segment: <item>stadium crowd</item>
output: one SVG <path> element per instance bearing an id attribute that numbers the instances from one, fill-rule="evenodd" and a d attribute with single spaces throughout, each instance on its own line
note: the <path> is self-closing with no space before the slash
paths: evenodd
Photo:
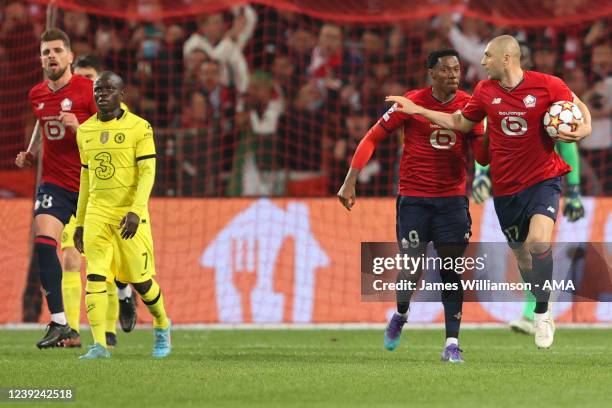
<path id="1" fill-rule="evenodd" d="M 156 194 L 167 196 L 205 196 L 272 195 L 323 196 L 336 193 L 360 138 L 385 109 L 384 96 L 402 94 L 408 89 L 427 86 L 426 54 L 434 49 L 453 47 L 461 54 L 465 76 L 462 86 L 469 92 L 477 81 L 485 77 L 480 61 L 487 39 L 507 32 L 523 41 L 524 66 L 559 76 L 589 105 L 593 116 L 593 134 L 580 143 L 584 195 L 608 195 L 612 193 L 612 49 L 609 20 L 559 28 L 502 28 L 474 18 L 451 15 L 384 25 L 336 25 L 304 15 L 260 5 L 243 5 L 221 13 L 146 22 L 129 21 L 66 10 L 60 12 L 57 24 L 69 34 L 75 55 L 95 55 L 102 69 L 118 72 L 127 81 L 126 105 L 135 113 L 149 119 L 155 129 L 159 156 Z M 23 147 L 24 134 L 29 137 L 33 121 L 26 98 L 28 89 L 39 79 L 38 38 L 45 25 L 45 8 L 36 4 L 10 2 L 0 10 L 0 125 L 3 142 L 2 165 Z M 397 179 L 396 159 L 401 145 L 399 136 L 385 140 L 361 174 L 358 187 L 361 195 L 393 195 Z M 155 15 L 155 9 L 142 11 Z"/>

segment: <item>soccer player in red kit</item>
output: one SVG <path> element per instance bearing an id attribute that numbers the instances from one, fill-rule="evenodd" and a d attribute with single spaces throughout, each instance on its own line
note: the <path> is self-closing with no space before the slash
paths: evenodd
<path id="1" fill-rule="evenodd" d="M 468 145 L 472 146 L 477 160 L 483 164 L 489 162 L 482 124 L 476 127 L 470 132 L 458 132 L 441 127 L 420 116 L 401 113 L 394 104 L 367 133 L 357 148 L 344 183 L 338 193 L 338 198 L 349 211 L 355 203 L 355 184 L 360 171 L 371 157 L 377 143 L 403 126 L 403 152 L 401 161 L 399 191 L 396 208 L 397 218 L 397 239 L 401 252 L 416 257 L 424 252 L 428 242 L 433 241 L 439 256 L 443 258 L 462 256 L 471 233 L 471 222 L 466 194 L 466 170 Z M 426 62 L 433 86 L 407 92 L 405 97 L 436 110 L 450 114 L 464 107 L 470 96 L 459 89 L 460 65 L 457 52 L 453 50 L 441 50 L 430 53 Z M 458 342 L 463 296 L 459 275 L 453 270 L 441 269 L 440 273 L 443 283 L 456 283 L 458 290 L 443 290 L 442 297 L 445 312 L 446 334 L 446 343 L 442 356 L 442 361 L 463 362 Z M 399 344 L 402 329 L 407 320 L 412 291 L 397 292 L 397 311 L 391 319 L 385 331 L 384 343 L 387 350 L 394 350 Z M 417 282 L 422 271 L 410 274 L 403 271 L 397 278 Z"/>
<path id="2" fill-rule="evenodd" d="M 70 67 L 74 57 L 70 47 L 70 40 L 64 32 L 58 29 L 49 29 L 42 34 L 40 47 L 42 67 L 48 79 L 31 88 L 29 95 L 33 110 L 39 122 L 43 140 L 42 181 L 38 188 L 34 210 L 34 254 L 51 317 L 45 336 L 36 344 L 40 348 L 56 347 L 61 341 L 70 337 L 71 329 L 67 323 L 62 300 L 62 271 L 57 252 L 58 243 L 64 226 L 76 210 L 80 180 L 80 158 L 75 136 L 79 123 L 83 122 L 97 112 L 93 96 L 93 86 L 92 81 L 84 77 L 72 74 Z M 31 152 L 20 152 L 16 159 L 16 166 L 23 167 L 32 165 L 33 157 Z"/>
<path id="3" fill-rule="evenodd" d="M 558 139 L 565 142 L 576 142 L 591 133 L 591 117 L 588 108 L 571 91 L 563 81 L 556 77 L 532 71 L 522 70 L 520 63 L 520 46 L 514 37 L 504 35 L 495 38 L 488 43 L 481 63 L 487 71 L 490 79 L 478 82 L 472 97 L 461 113 L 451 114 L 431 110 L 400 96 L 391 96 L 386 99 L 399 104 L 399 111 L 424 117 L 445 128 L 466 132 L 487 116 L 491 161 L 490 167 L 495 208 L 503 231 L 515 254 L 524 281 L 530 283 L 536 302 L 534 318 L 535 342 L 538 348 L 549 348 L 554 341 L 554 323 L 548 309 L 549 292 L 543 289 L 544 282 L 552 279 L 553 264 L 551 246 L 552 233 L 558 210 L 561 187 L 560 177 L 572 169 L 554 152 L 555 141 L 546 134 L 542 121 L 545 112 L 553 102 L 564 100 L 573 101 L 582 112 L 584 119 L 571 133 L 562 131 Z"/>

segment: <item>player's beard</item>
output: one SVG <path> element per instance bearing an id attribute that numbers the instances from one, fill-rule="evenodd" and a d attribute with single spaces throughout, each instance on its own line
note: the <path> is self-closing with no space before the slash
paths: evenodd
<path id="1" fill-rule="evenodd" d="M 46 69 L 45 72 L 47 76 L 51 81 L 55 81 L 62 77 L 67 69 L 68 69 L 68 66 L 67 66 L 60 70 L 55 73 L 50 69 Z"/>

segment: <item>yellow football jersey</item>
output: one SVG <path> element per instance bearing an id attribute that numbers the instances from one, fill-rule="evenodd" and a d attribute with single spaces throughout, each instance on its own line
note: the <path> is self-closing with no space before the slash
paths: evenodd
<path id="1" fill-rule="evenodd" d="M 106 219 L 112 223 L 118 223 L 127 212 L 132 210 L 139 177 L 138 161 L 155 158 L 155 148 L 152 127 L 146 120 L 126 110 L 121 117 L 105 122 L 98 120 L 97 114 L 93 116 L 79 126 L 77 133 L 77 140 L 82 166 L 89 169 L 89 197 L 86 209 L 87 215 L 97 215 Z"/>

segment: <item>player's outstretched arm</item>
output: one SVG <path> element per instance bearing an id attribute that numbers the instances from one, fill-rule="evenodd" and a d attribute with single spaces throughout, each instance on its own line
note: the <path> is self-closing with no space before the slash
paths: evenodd
<path id="1" fill-rule="evenodd" d="M 427 109 L 420 106 L 403 96 L 387 96 L 385 100 L 388 102 L 394 102 L 398 104 L 398 111 L 408 114 L 415 114 L 420 115 L 435 123 L 445 129 L 456 130 L 467 134 L 477 124 L 467 119 L 460 113 L 451 114 Z"/>
<path id="2" fill-rule="evenodd" d="M 561 141 L 570 143 L 572 142 L 576 142 L 590 135 L 592 130 L 591 125 L 591 114 L 587 106 L 573 93 L 573 102 L 577 105 L 581 112 L 583 116 L 583 122 L 576 122 L 577 126 L 575 130 L 571 132 L 567 132 L 563 130 L 559 130 L 559 135 L 556 137 Z"/>

